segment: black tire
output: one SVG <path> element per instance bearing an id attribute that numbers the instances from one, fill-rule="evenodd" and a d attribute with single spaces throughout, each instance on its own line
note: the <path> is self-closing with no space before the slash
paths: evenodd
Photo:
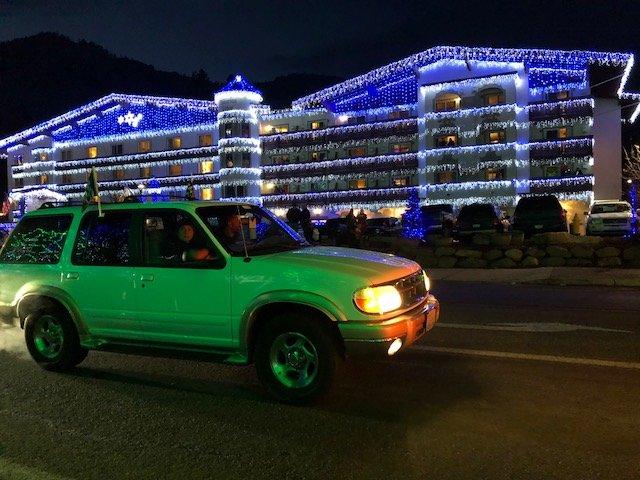
<path id="1" fill-rule="evenodd" d="M 28 350 L 34 360 L 44 369 L 54 371 L 62 371 L 70 369 L 82 362 L 88 356 L 88 350 L 81 347 L 78 333 L 75 325 L 67 313 L 59 309 L 48 308 L 29 314 L 25 320 L 25 339 Z M 56 330 L 54 334 L 46 333 Z"/>
<path id="2" fill-rule="evenodd" d="M 281 314 L 270 320 L 260 330 L 256 341 L 255 356 L 255 365 L 259 379 L 272 396 L 284 403 L 299 405 L 309 404 L 318 399 L 327 392 L 332 382 L 336 370 L 337 350 L 336 342 L 329 328 L 320 319 L 312 318 L 305 318 L 300 314 Z M 311 366 L 312 362 L 308 362 L 309 367 L 301 368 L 308 376 L 312 376 L 308 384 L 302 380 L 302 386 L 287 385 L 281 380 L 285 375 L 276 373 L 274 368 L 287 367 L 292 369 L 293 375 L 287 376 L 287 380 L 297 384 L 301 377 L 296 378 L 297 371 L 289 364 L 285 364 L 278 348 L 283 338 L 306 339 L 313 348 L 317 358 L 315 366 Z M 276 367 L 272 367 L 272 360 L 276 363 Z"/>

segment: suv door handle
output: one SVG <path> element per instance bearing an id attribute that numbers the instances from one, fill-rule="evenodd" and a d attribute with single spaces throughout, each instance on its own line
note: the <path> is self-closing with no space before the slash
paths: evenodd
<path id="1" fill-rule="evenodd" d="M 149 282 L 154 280 L 154 275 L 152 274 L 143 274 L 140 276 L 140 280 L 144 282 Z"/>
<path id="2" fill-rule="evenodd" d="M 65 274 L 65 278 L 69 280 L 77 280 L 79 277 L 79 273 L 77 272 L 68 272 Z"/>

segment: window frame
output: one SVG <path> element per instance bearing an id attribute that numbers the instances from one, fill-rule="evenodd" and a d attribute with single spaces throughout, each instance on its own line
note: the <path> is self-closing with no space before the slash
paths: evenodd
<path id="1" fill-rule="evenodd" d="M 145 209 L 134 212 L 134 222 L 135 230 L 138 240 L 138 251 L 139 267 L 146 268 L 191 269 L 202 270 L 221 270 L 225 268 L 227 264 L 226 251 L 218 243 L 207 227 L 203 225 L 200 219 L 189 211 L 173 207 L 168 208 Z M 152 214 L 160 215 L 164 213 L 180 213 L 189 219 L 196 229 L 199 229 L 201 236 L 207 240 L 212 251 L 217 252 L 216 261 L 206 261 L 200 260 L 184 264 L 170 265 L 159 265 L 147 263 L 145 259 L 145 218 Z"/>
<path id="2" fill-rule="evenodd" d="M 67 217 L 69 221 L 64 239 L 61 246 L 56 262 L 35 262 L 31 263 L 7 261 L 2 258 L 11 242 L 14 235 L 15 229 L 11 233 L 0 249 L 0 265 L 59 265 L 65 253 L 65 250 L 69 237 L 73 235 L 74 217 L 74 213 L 64 213 L 54 214 L 56 213 L 49 215 L 40 215 L 28 217 L 24 220 L 29 220 L 44 219 L 44 221 L 56 217 L 60 217 L 62 218 Z"/>
<path id="3" fill-rule="evenodd" d="M 140 245 L 140 239 L 136 234 L 135 213 L 133 210 L 119 209 L 109 210 L 104 212 L 105 216 L 117 214 L 130 214 L 130 225 L 128 238 L 130 258 L 132 260 L 127 264 L 105 264 L 83 263 L 76 263 L 74 254 L 80 239 L 80 232 L 85 222 L 91 217 L 99 218 L 97 209 L 91 209 L 83 213 L 74 232 L 75 236 L 73 245 L 69 254 L 69 264 L 82 267 L 110 267 L 129 268 L 139 266 L 141 260 L 139 248 L 135 247 Z"/>

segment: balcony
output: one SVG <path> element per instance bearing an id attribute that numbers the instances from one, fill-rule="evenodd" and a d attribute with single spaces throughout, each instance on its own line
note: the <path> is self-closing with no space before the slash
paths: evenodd
<path id="1" fill-rule="evenodd" d="M 418 130 L 417 119 L 407 119 L 394 121 L 350 126 L 332 127 L 327 129 L 266 136 L 261 136 L 263 150 L 320 145 L 325 143 L 363 140 L 388 137 L 396 135 L 401 136 L 417 134 Z"/>
<path id="2" fill-rule="evenodd" d="M 533 179 L 529 181 L 530 194 L 576 193 L 587 191 L 591 191 L 593 188 L 593 181 L 594 177 L 590 175 L 559 178 Z"/>
<path id="3" fill-rule="evenodd" d="M 383 202 L 406 201 L 409 194 L 415 187 L 402 187 L 398 188 L 378 189 L 359 189 L 329 192 L 315 193 L 303 193 L 279 195 L 263 195 L 263 205 L 269 208 L 289 206 L 292 202 L 305 202 L 309 204 L 346 203 L 351 203 L 356 204 L 370 202 Z"/>
<path id="4" fill-rule="evenodd" d="M 396 156 L 383 157 L 379 161 L 371 162 L 364 161 L 360 162 L 353 162 L 349 160 L 342 160 L 326 161 L 315 164 L 311 163 L 288 165 L 284 167 L 279 167 L 265 166 L 262 170 L 262 178 L 266 180 L 273 179 L 280 179 L 294 177 L 316 176 L 336 174 L 359 173 L 367 173 L 373 171 L 382 171 L 396 169 L 418 168 L 418 159 L 417 154 L 401 154 Z"/>
<path id="5" fill-rule="evenodd" d="M 533 104 L 529 105 L 529 120 L 533 122 L 553 119 L 558 118 L 565 118 L 588 117 L 593 115 L 593 108 L 590 99 L 579 99 L 560 102 Z"/>
<path id="6" fill-rule="evenodd" d="M 561 157 L 576 157 L 592 155 L 593 151 L 592 142 L 592 136 L 553 141 L 543 141 L 531 144 L 529 151 L 531 160 L 538 160 Z"/>

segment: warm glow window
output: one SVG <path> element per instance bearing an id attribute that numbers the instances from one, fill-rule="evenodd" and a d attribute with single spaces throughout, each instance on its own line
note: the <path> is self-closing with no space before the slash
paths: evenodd
<path id="1" fill-rule="evenodd" d="M 86 156 L 89 158 L 96 158 L 98 155 L 98 148 L 95 146 L 91 146 L 86 149 Z"/>
<path id="2" fill-rule="evenodd" d="M 125 170 L 123 169 L 115 169 L 117 170 L 113 170 L 113 180 L 123 180 L 125 177 Z"/>
<path id="3" fill-rule="evenodd" d="M 393 144 L 391 148 L 391 152 L 394 153 L 405 153 L 410 152 L 411 148 L 411 143 L 400 143 L 398 144 Z"/>
<path id="4" fill-rule="evenodd" d="M 404 178 L 394 178 L 392 182 L 394 187 L 401 187 L 408 186 L 409 184 L 409 179 L 406 177 L 402 177 Z"/>
<path id="5" fill-rule="evenodd" d="M 550 129 L 546 130 L 545 134 L 545 138 L 549 140 L 561 139 L 565 139 L 570 136 L 568 127 L 562 127 L 560 128 Z"/>
<path id="6" fill-rule="evenodd" d="M 213 173 L 214 166 L 213 161 L 204 161 L 200 163 L 200 173 L 202 174 Z"/>
<path id="7" fill-rule="evenodd" d="M 366 154 L 366 147 L 362 146 L 360 147 L 349 148 L 347 151 L 347 155 L 350 157 L 358 157 L 365 156 Z"/>
<path id="8" fill-rule="evenodd" d="M 352 189 L 362 189 L 366 188 L 366 180 L 362 178 L 363 179 L 358 179 L 350 180 L 349 183 L 349 188 Z"/>
<path id="9" fill-rule="evenodd" d="M 151 142 L 148 140 L 138 141 L 138 152 L 143 153 L 151 151 Z"/>
<path id="10" fill-rule="evenodd" d="M 282 125 L 277 125 L 273 127 L 274 134 L 275 133 L 287 133 L 289 130 L 289 126 L 288 124 L 284 124 Z"/>
<path id="11" fill-rule="evenodd" d="M 211 188 L 202 188 L 201 191 L 200 196 L 202 200 L 212 200 L 213 198 L 213 189 Z"/>
<path id="12" fill-rule="evenodd" d="M 491 181 L 504 180 L 506 176 L 505 173 L 505 169 L 503 168 L 489 168 L 485 169 L 485 178 L 487 181 Z"/>
<path id="13" fill-rule="evenodd" d="M 313 161 L 322 161 L 326 159 L 327 155 L 325 151 L 315 151 L 310 153 L 310 159 Z"/>
<path id="14" fill-rule="evenodd" d="M 143 167 L 141 168 L 140 169 L 140 177 L 143 178 L 150 178 L 152 170 L 151 167 Z"/>
<path id="15" fill-rule="evenodd" d="M 437 184 L 450 183 L 455 182 L 456 178 L 455 177 L 455 172 L 451 170 L 446 170 L 448 171 L 437 172 L 435 176 L 435 180 Z"/>
<path id="16" fill-rule="evenodd" d="M 435 102 L 435 111 L 438 112 L 447 111 L 451 111 L 460 109 L 460 96 L 456 94 L 441 94 L 436 97 Z"/>
<path id="17" fill-rule="evenodd" d="M 440 135 L 435 137 L 435 147 L 440 148 L 454 147 L 458 146 L 458 139 L 457 135 Z"/>
<path id="18" fill-rule="evenodd" d="M 494 130 L 488 132 L 487 139 L 488 143 L 494 144 L 497 143 L 502 143 L 506 141 L 506 134 L 505 130 Z"/>
<path id="19" fill-rule="evenodd" d="M 310 129 L 313 130 L 323 129 L 324 127 L 324 122 L 320 121 L 313 121 L 315 122 L 310 122 Z"/>
<path id="20" fill-rule="evenodd" d="M 182 174 L 182 165 L 170 165 L 169 168 L 169 175 L 172 176 L 177 176 Z"/>
<path id="21" fill-rule="evenodd" d="M 171 149 L 180 149 L 181 147 L 181 137 L 173 137 L 168 139 L 168 148 Z"/>
<path id="22" fill-rule="evenodd" d="M 204 147 L 213 145 L 212 144 L 212 135 L 210 134 L 202 134 L 204 135 L 199 135 L 199 146 Z"/>

